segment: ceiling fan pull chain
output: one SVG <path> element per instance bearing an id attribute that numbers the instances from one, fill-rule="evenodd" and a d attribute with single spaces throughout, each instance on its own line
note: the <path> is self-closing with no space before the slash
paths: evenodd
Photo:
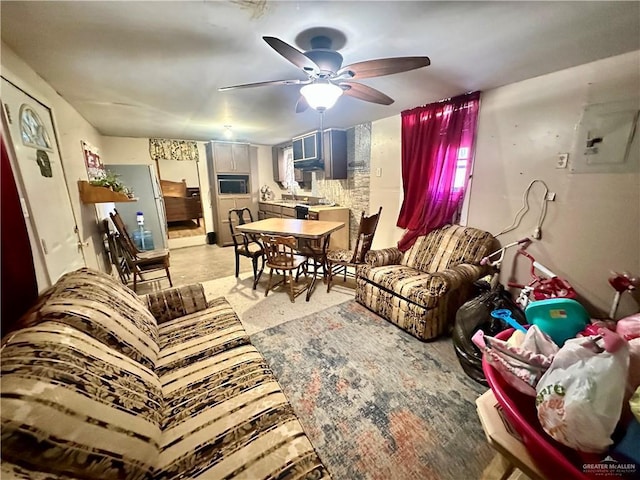
<path id="1" fill-rule="evenodd" d="M 319 110 L 320 116 L 320 131 L 318 143 L 318 151 L 319 155 L 318 156 L 321 162 L 324 161 L 323 154 L 323 141 L 324 137 L 323 132 L 323 124 L 324 110 Z"/>

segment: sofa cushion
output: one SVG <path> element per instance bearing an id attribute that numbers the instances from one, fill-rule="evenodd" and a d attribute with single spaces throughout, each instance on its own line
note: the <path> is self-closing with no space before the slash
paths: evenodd
<path id="1" fill-rule="evenodd" d="M 165 401 L 164 421 L 159 464 L 155 479 L 188 478 L 219 479 L 228 478 L 267 479 L 283 478 L 298 479 L 313 479 L 328 478 L 328 474 L 319 459 L 270 369 L 259 352 L 251 345 L 242 345 L 186 364 L 160 377 Z"/>
<path id="2" fill-rule="evenodd" d="M 414 244 L 404 255 L 401 264 L 426 272 L 436 272 L 451 268 L 462 263 L 479 264 L 482 258 L 488 254 L 494 244 L 494 238 L 490 233 L 475 228 L 456 225 L 449 225 L 433 231 L 424 236 L 418 237 Z"/>
<path id="3" fill-rule="evenodd" d="M 159 328 L 159 342 L 161 349 L 155 371 L 160 376 L 168 373 L 190 364 L 210 357 L 225 350 L 250 343 L 249 338 L 240 321 L 231 306 L 223 296 L 209 302 L 209 308 L 161 324 Z"/>
<path id="4" fill-rule="evenodd" d="M 161 387 L 157 376 L 149 369 L 74 328 L 55 322 L 46 322 L 18 331 L 4 338 L 0 378 L 1 388 L 2 459 L 25 468 L 86 479 L 144 479 L 149 477 L 158 458 L 162 404 Z"/>
<path id="5" fill-rule="evenodd" d="M 139 297 L 112 277 L 97 271 L 84 268 L 62 276 L 42 300 L 19 321 L 21 327 L 29 326 L 48 321 L 56 321 L 72 326 L 148 367 L 153 369 L 158 356 L 158 327 L 156 321 Z"/>

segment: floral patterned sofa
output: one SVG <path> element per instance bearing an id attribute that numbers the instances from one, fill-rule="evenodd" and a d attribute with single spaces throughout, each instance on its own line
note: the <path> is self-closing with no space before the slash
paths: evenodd
<path id="1" fill-rule="evenodd" d="M 481 259 L 495 249 L 497 242 L 490 233 L 473 228 L 456 225 L 447 225 L 418 238 L 412 247 L 404 253 L 395 247 L 370 251 L 365 258 L 366 264 L 358 268 L 356 284 L 356 300 L 368 308 L 421 340 L 430 340 L 446 332 L 452 326 L 457 309 L 468 299 L 473 282 L 487 273 L 487 268 L 480 266 Z"/>
<path id="2" fill-rule="evenodd" d="M 261 353 L 251 345 L 239 319 L 223 297 L 207 303 L 200 284 L 139 297 L 104 273 L 83 269 L 63 276 L 21 320 L 19 328 L 5 335 L 2 342 L 1 409 L 2 479 L 179 479 L 266 478 L 309 479 L 330 478 Z"/>

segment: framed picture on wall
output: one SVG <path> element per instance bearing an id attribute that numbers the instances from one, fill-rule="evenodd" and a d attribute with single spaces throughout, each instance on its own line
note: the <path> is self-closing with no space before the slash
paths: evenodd
<path id="1" fill-rule="evenodd" d="M 101 178 L 105 176 L 105 170 L 104 165 L 101 160 L 98 151 L 98 149 L 83 141 L 81 141 L 84 159 L 87 170 L 89 181 L 95 180 Z"/>

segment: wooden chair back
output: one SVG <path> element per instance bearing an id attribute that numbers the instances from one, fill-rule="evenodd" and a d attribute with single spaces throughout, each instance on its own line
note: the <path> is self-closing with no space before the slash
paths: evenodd
<path id="1" fill-rule="evenodd" d="M 251 223 L 254 221 L 251 210 L 245 207 L 246 208 L 231 209 L 228 213 L 229 228 L 232 236 L 235 248 L 243 245 L 246 247 L 248 242 L 257 242 L 258 238 L 253 235 L 246 235 L 235 231 L 234 225 L 243 225 L 247 223 Z"/>
<path id="2" fill-rule="evenodd" d="M 350 263 L 359 264 L 364 263 L 365 256 L 371 248 L 376 229 L 378 224 L 382 208 L 381 206 L 377 213 L 366 217 L 363 210 L 361 217 L 358 235 L 354 249 L 354 254 L 350 262 Z"/>
<path id="3" fill-rule="evenodd" d="M 278 270 L 292 270 L 297 268 L 305 259 L 296 254 L 297 243 L 295 237 L 291 236 L 261 235 L 260 240 L 263 246 L 264 252 L 266 256 L 266 263 L 270 268 Z"/>
<path id="4" fill-rule="evenodd" d="M 109 215 L 121 238 L 121 245 L 132 257 L 136 257 L 140 252 L 136 246 L 128 232 L 123 220 L 122 219 L 116 209 Z"/>

